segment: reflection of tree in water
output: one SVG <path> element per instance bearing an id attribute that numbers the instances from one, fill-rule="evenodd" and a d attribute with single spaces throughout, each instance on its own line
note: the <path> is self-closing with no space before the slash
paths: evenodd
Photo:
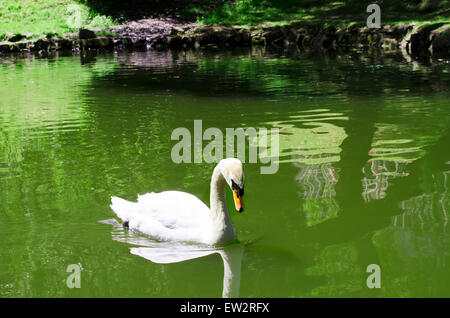
<path id="1" fill-rule="evenodd" d="M 386 118 L 380 118 L 381 104 L 353 105 L 347 115 L 349 119 L 342 122 L 346 137 L 339 145 L 339 160 L 331 163 L 317 161 L 313 165 L 294 163 L 301 170 L 296 177 L 304 200 L 304 210 L 307 217 L 307 226 L 297 237 L 298 242 L 315 244 L 319 246 L 313 262 L 307 269 L 308 275 L 324 278 L 326 282 L 311 289 L 311 295 L 326 295 L 335 297 L 341 295 L 368 295 L 400 296 L 412 291 L 419 295 L 444 295 L 449 293 L 439 279 L 428 283 L 434 290 L 427 293 L 418 291 L 414 284 L 424 283 L 429 280 L 427 268 L 434 268 L 438 271 L 444 271 L 448 253 L 443 241 L 447 242 L 449 238 L 440 236 L 447 223 L 448 197 L 448 166 L 444 167 L 449 158 L 444 149 L 448 149 L 449 137 L 448 132 L 441 132 L 446 122 L 437 120 L 440 115 L 416 102 L 408 104 L 408 108 L 420 109 L 424 114 L 433 114 L 433 125 L 422 119 L 411 125 L 417 118 L 411 115 L 412 121 L 407 115 L 411 110 L 386 109 Z M 387 271 L 395 273 L 392 277 L 384 276 L 386 289 L 370 292 L 365 285 L 365 272 L 368 264 L 378 264 Z M 330 208 L 323 205 L 311 206 L 310 202 L 327 202 L 336 204 L 336 213 L 330 218 Z M 326 170 L 332 166 L 339 174 L 334 174 L 337 183 Z M 399 124 L 390 124 L 393 119 Z M 311 157 L 304 156 L 305 161 Z"/>
<path id="2" fill-rule="evenodd" d="M 442 136 L 438 142 L 427 149 L 426 155 L 407 165 L 381 161 L 374 165 L 376 173 L 383 175 L 388 169 L 389 186 L 384 197 L 373 195 L 370 200 L 352 201 L 341 195 L 341 191 L 351 187 L 337 189 L 336 200 L 340 207 L 338 217 L 327 220 L 309 228 L 304 238 L 322 243 L 316 262 L 309 270 L 312 275 L 323 275 L 334 283 L 313 288 L 312 293 L 328 294 L 333 296 L 355 292 L 359 295 L 366 290 L 363 277 L 367 265 L 372 263 L 379 264 L 385 269 L 384 284 L 381 292 L 383 296 L 395 296 L 440 295 L 444 295 L 448 292 L 445 281 L 437 280 L 430 281 L 429 272 L 422 269 L 433 268 L 436 275 L 444 275 L 448 268 L 448 236 L 441 234 L 446 231 L 449 205 L 448 186 L 448 157 L 445 150 L 450 140 L 447 134 Z M 432 291 L 411 293 L 418 282 L 426 282 Z M 336 259 L 336 253 L 343 256 L 335 266 L 347 269 L 343 271 L 337 270 L 332 266 L 324 266 Z M 352 258 L 344 257 L 346 251 L 352 251 Z M 354 280 L 360 281 L 360 286 L 355 286 Z M 340 289 L 336 290 L 336 285 L 341 285 Z M 394 171 L 399 174 L 394 178 Z"/>
<path id="3" fill-rule="evenodd" d="M 304 208 L 307 225 L 311 226 L 336 216 L 338 212 L 338 207 L 334 198 L 336 194 L 334 187 L 338 179 L 338 171 L 332 164 L 340 160 L 340 146 L 346 135 L 344 129 L 334 123 L 347 120 L 346 116 L 339 112 L 333 112 L 328 109 L 317 109 L 300 111 L 290 116 L 288 121 L 279 121 L 269 123 L 280 130 L 280 162 L 292 162 L 294 166 L 300 169 L 295 178 L 300 188 L 300 194 L 304 201 Z"/>
<path id="4" fill-rule="evenodd" d="M 434 172 L 429 177 L 432 181 L 426 186 L 427 190 L 401 202 L 400 207 L 403 213 L 392 217 L 389 225 L 380 231 L 375 232 L 372 239 L 379 252 L 383 257 L 384 266 L 389 268 L 384 279 L 386 283 L 385 288 L 386 296 L 396 296 L 400 295 L 409 297 L 419 295 L 411 292 L 419 281 L 426 282 L 426 288 L 419 294 L 435 295 L 441 297 L 448 294 L 448 270 L 450 255 L 448 247 L 450 240 L 447 232 L 449 199 L 448 191 L 449 171 Z M 430 268 L 434 277 L 430 277 Z M 416 186 L 412 183 L 411 187 Z"/>
<path id="5" fill-rule="evenodd" d="M 364 176 L 362 180 L 362 195 L 365 201 L 369 202 L 373 200 L 382 199 L 386 197 L 386 193 L 389 186 L 389 183 L 392 178 L 407 176 L 406 168 L 406 164 L 401 162 L 384 160 L 370 160 L 363 168 L 363 172 Z"/>
<path id="6" fill-rule="evenodd" d="M 450 170 L 441 173 L 433 174 L 434 185 L 435 191 L 430 193 L 424 193 L 417 196 L 401 202 L 401 208 L 406 212 L 401 215 L 393 217 L 392 224 L 395 227 L 403 229 L 411 228 L 409 229 L 431 230 L 438 232 L 446 232 L 448 221 L 448 210 L 450 206 L 450 196 L 448 192 L 450 177 L 449 178 Z"/>
<path id="7" fill-rule="evenodd" d="M 328 163 L 316 165 L 309 165 L 301 163 L 293 163 L 296 167 L 300 168 L 300 171 L 295 178 L 299 182 L 302 195 L 304 199 L 325 198 L 331 198 L 335 196 L 335 191 L 333 186 L 337 181 L 337 173 L 333 167 L 331 163 Z"/>
<path id="8" fill-rule="evenodd" d="M 433 147 L 429 138 L 403 139 L 406 136 L 410 137 L 416 135 L 418 130 L 423 131 L 427 124 L 425 120 L 412 127 L 403 127 L 400 131 L 394 124 L 378 124 L 371 150 L 369 152 L 370 159 L 363 168 L 363 197 L 366 202 L 384 199 L 389 193 L 389 186 L 399 178 L 407 178 L 413 170 L 410 166 L 414 167 L 416 161 L 423 162 L 422 158 L 427 154 L 425 148 Z M 423 230 L 427 225 L 430 229 L 435 227 L 445 228 L 446 224 L 448 199 L 446 180 L 446 172 L 438 171 L 429 175 L 432 181 L 425 184 L 428 190 L 418 195 L 399 202 L 399 206 L 404 213 L 399 216 L 394 216 L 392 222 L 396 226 L 402 224 L 401 228 L 412 227 Z M 427 129 L 429 134 L 435 129 L 440 129 L 437 122 L 432 129 Z M 426 107 L 421 105 L 418 109 L 422 112 L 426 112 Z M 418 186 L 412 184 L 408 187 Z M 392 139 L 393 135 L 397 139 Z"/>
<path id="9" fill-rule="evenodd" d="M 305 205 L 307 224 L 309 226 L 319 223 L 324 220 L 337 215 L 338 207 L 334 198 L 336 194 L 334 186 L 336 184 L 338 176 L 336 170 L 331 163 L 327 163 L 312 165 L 300 162 L 296 162 L 293 164 L 301 170 L 299 172 L 294 179 L 300 184 L 300 194 L 305 201 Z"/>

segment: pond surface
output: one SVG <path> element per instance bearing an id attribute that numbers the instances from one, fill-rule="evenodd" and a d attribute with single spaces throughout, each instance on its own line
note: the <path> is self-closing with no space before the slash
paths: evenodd
<path id="1" fill-rule="evenodd" d="M 450 297 L 450 274 L 449 182 L 450 64 L 427 66 L 405 62 L 397 56 L 328 55 L 246 51 L 219 53 L 178 53 L 156 52 L 114 53 L 84 56 L 55 56 L 47 59 L 0 57 L 0 289 L 0 297 Z M 228 205 L 239 242 L 218 248 L 156 242 L 142 235 L 98 221 L 115 217 L 109 206 L 112 194 L 134 201 L 138 194 L 168 190 L 187 191 L 209 204 L 209 185 L 214 164 L 204 162 L 175 164 L 171 158 L 172 147 L 178 142 L 170 137 L 174 129 L 180 127 L 194 131 L 194 120 L 202 120 L 202 128 L 216 127 L 225 133 L 226 128 L 279 128 L 279 168 L 275 174 L 261 174 L 262 162 L 245 163 L 245 210 L 242 214 L 235 211 L 228 191 Z M 71 273 L 66 271 L 70 264 L 81 265 L 81 288 L 68 288 L 66 281 Z M 369 264 L 379 264 L 381 288 L 368 288 Z"/>

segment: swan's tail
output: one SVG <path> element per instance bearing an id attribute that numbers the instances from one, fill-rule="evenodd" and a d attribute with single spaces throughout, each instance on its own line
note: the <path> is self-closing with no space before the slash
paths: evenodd
<path id="1" fill-rule="evenodd" d="M 127 225 L 131 218 L 137 213 L 138 209 L 137 203 L 131 202 L 118 197 L 117 197 L 112 196 L 111 199 L 112 204 L 110 206 L 117 216 L 122 220 L 124 225 Z"/>

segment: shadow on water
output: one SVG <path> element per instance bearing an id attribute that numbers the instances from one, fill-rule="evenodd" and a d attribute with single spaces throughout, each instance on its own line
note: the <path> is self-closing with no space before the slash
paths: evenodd
<path id="1" fill-rule="evenodd" d="M 225 51 L 153 51 L 122 53 L 115 56 L 121 66 L 117 70 L 104 76 L 98 84 L 99 88 L 107 86 L 133 90 L 159 91 L 170 90 L 176 92 L 206 96 L 223 97 L 227 96 L 254 97 L 259 96 L 291 98 L 324 96 L 331 97 L 343 94 L 354 97 L 360 96 L 376 98 L 385 95 L 400 94 L 414 96 L 432 94 L 446 89 L 449 79 L 447 74 L 449 66 L 444 63 L 428 66 L 412 62 L 408 64 L 400 53 L 363 55 L 361 52 L 311 51 L 252 48 L 254 49 L 237 49 Z M 92 52 L 82 58 L 82 63 L 95 63 L 96 52 Z M 310 85 L 315 82 L 321 85 Z M 97 86 L 93 81 L 92 86 Z"/>

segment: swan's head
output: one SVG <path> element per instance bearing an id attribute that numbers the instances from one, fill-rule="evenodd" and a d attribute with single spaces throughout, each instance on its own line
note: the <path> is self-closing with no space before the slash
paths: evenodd
<path id="1" fill-rule="evenodd" d="M 242 163 L 239 159 L 233 158 L 227 158 L 220 161 L 218 165 L 220 166 L 222 174 L 230 187 L 232 191 L 236 209 L 237 211 L 242 212 L 244 208 L 244 204 L 242 198 L 244 194 L 244 174 L 243 170 Z"/>

